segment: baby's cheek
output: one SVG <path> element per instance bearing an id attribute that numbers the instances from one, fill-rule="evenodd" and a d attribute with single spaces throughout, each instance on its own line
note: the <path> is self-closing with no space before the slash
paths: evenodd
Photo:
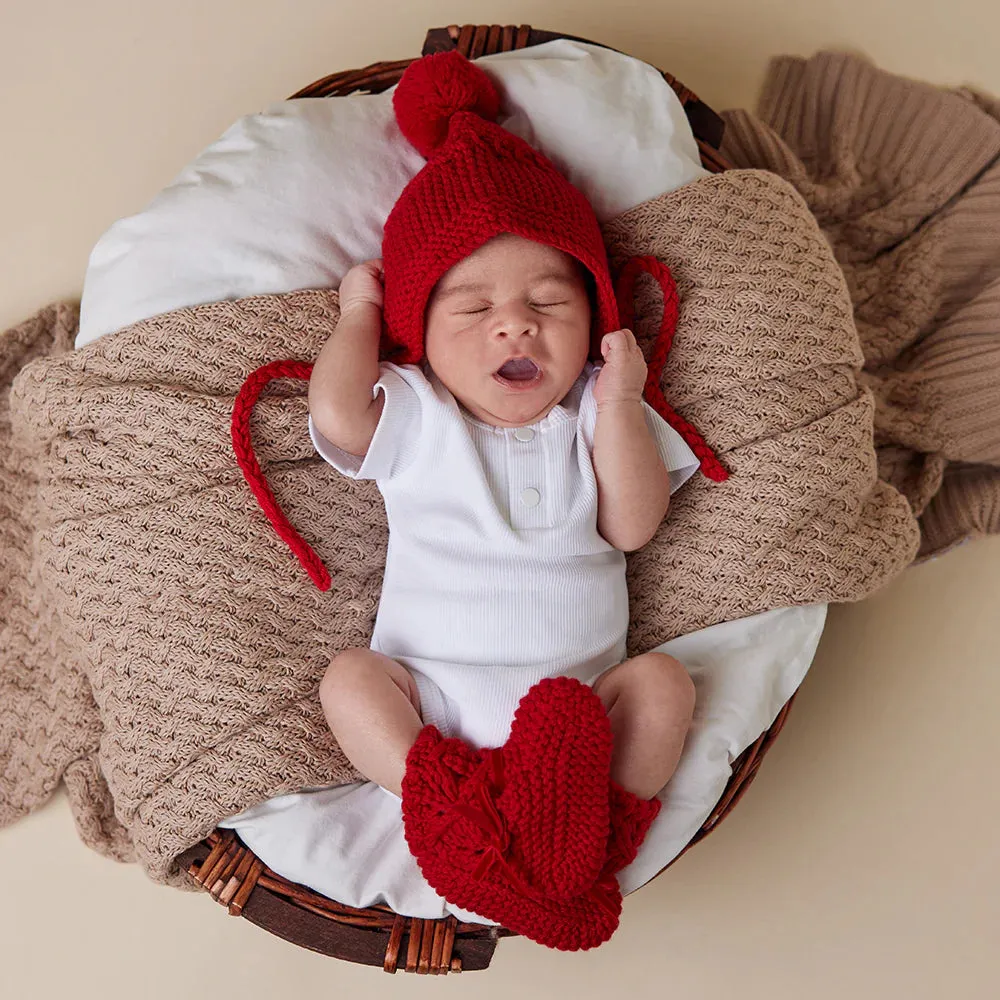
<path id="1" fill-rule="evenodd" d="M 442 323 L 432 332 L 429 326 L 425 340 L 425 353 L 431 368 L 445 386 L 454 393 L 456 389 L 460 390 L 472 383 L 474 373 L 483 367 L 482 363 L 477 364 L 477 357 L 470 340 L 473 338 L 464 336 L 465 330 L 458 333 L 448 327 L 447 323 Z"/>

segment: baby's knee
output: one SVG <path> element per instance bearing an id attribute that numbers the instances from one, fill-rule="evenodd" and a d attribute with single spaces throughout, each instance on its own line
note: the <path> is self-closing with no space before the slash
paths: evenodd
<path id="1" fill-rule="evenodd" d="M 646 707 L 648 714 L 676 724 L 680 723 L 689 724 L 693 716 L 696 694 L 694 683 L 687 670 L 675 657 L 659 652 L 651 652 L 635 659 L 635 680 L 637 702 Z"/>
<path id="2" fill-rule="evenodd" d="M 331 707 L 343 705 L 345 697 L 359 688 L 357 682 L 367 666 L 365 661 L 368 650 L 357 648 L 350 648 L 341 651 L 332 658 L 321 681 L 319 689 L 320 700 L 325 710 L 329 711 Z"/>

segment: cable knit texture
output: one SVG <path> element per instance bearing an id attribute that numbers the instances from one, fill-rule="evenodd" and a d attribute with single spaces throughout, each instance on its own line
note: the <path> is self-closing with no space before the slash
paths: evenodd
<path id="1" fill-rule="evenodd" d="M 0 337 L 0 624 L 0 825 L 41 805 L 63 778 L 83 840 L 117 858 L 134 858 L 157 880 L 186 885 L 173 859 L 225 818 L 280 792 L 356 779 L 323 720 L 316 688 L 332 651 L 367 644 L 376 612 L 387 537 L 384 509 L 376 486 L 333 474 L 311 449 L 302 384 L 273 382 L 254 410 L 253 441 L 278 503 L 332 573 L 326 594 L 306 577 L 261 512 L 232 456 L 230 422 L 236 393 L 249 372 L 275 359 L 313 360 L 338 319 L 336 294 L 315 290 L 199 306 L 150 319 L 72 352 L 75 307 L 53 305 Z M 669 516 L 647 547 L 629 556 L 631 655 L 694 629 L 779 606 L 863 598 L 897 574 L 918 551 L 917 509 L 925 554 L 1000 526 L 998 424 L 1000 297 L 1000 130 L 990 102 L 897 79 L 846 56 L 779 61 L 771 71 L 760 120 L 742 112 L 728 115 L 727 156 L 786 175 L 743 169 L 699 181 L 633 210 L 605 230 L 613 261 L 648 253 L 670 264 L 680 291 L 680 320 L 661 384 L 667 400 L 703 431 L 732 474 L 724 484 L 697 477 L 675 496 Z M 655 283 L 642 276 L 636 327 L 646 344 L 657 330 L 661 310 Z"/>
<path id="2" fill-rule="evenodd" d="M 606 863 L 610 823 L 610 770 L 612 746 L 610 723 L 601 702 L 590 688 L 566 676 L 538 682 L 523 698 L 515 714 L 509 738 L 502 748 L 475 750 L 457 738 L 444 739 L 434 726 L 425 727 L 408 755 L 402 787 L 402 810 L 407 842 L 425 878 L 447 901 L 493 920 L 540 943 L 568 951 L 593 947 L 607 940 L 616 927 L 621 894 L 605 899 L 603 883 L 595 895 L 594 886 Z"/>

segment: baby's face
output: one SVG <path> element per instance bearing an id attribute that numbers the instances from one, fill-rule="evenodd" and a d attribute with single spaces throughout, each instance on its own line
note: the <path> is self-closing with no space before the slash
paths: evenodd
<path id="1" fill-rule="evenodd" d="M 583 369 L 590 351 L 591 311 L 582 265 L 561 251 L 507 233 L 492 240 L 448 271 L 436 286 L 429 301 L 425 321 L 425 349 L 428 365 L 461 405 L 477 419 L 495 426 L 514 427 L 537 422 L 564 398 Z M 514 357 L 524 359 L 520 363 L 503 368 Z"/>

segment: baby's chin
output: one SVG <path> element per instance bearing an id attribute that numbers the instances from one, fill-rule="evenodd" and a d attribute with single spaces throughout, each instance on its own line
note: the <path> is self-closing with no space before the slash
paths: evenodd
<path id="1" fill-rule="evenodd" d="M 551 390 L 547 393 L 529 394 L 522 397 L 510 397 L 500 393 L 489 398 L 478 398 L 467 396 L 459 401 L 463 408 L 478 420 L 496 427 L 515 427 L 535 423 L 541 420 L 565 397 L 566 393 L 557 394 L 554 399 Z"/>

